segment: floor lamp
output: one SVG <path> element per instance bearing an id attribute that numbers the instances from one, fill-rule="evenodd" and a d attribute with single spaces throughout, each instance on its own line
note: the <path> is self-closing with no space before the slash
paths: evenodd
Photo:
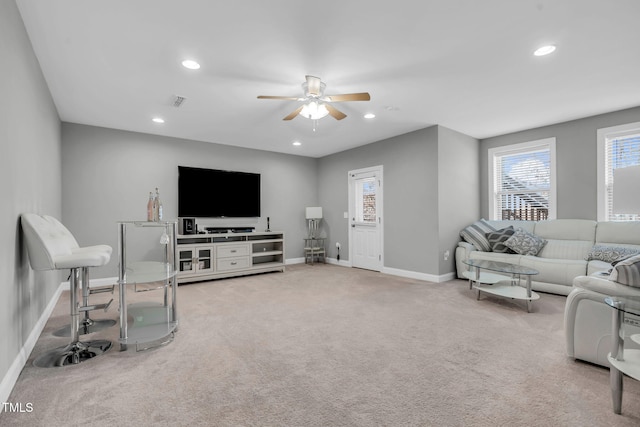
<path id="1" fill-rule="evenodd" d="M 309 234 L 309 238 L 316 238 L 318 235 L 318 229 L 319 223 L 322 218 L 322 207 L 306 207 L 306 218 L 308 222 Z"/>
<path id="2" fill-rule="evenodd" d="M 613 174 L 613 199 L 612 212 L 615 214 L 632 214 L 636 215 L 640 214 L 640 165 L 614 169 Z"/>

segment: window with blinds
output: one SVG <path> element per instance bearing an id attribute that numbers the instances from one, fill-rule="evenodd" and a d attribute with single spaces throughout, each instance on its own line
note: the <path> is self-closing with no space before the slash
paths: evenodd
<path id="1" fill-rule="evenodd" d="M 490 192 L 490 218 L 498 220 L 507 219 L 533 221 L 543 220 L 555 217 L 555 137 L 542 140 L 489 149 Z"/>
<path id="2" fill-rule="evenodd" d="M 640 220 L 640 212 L 635 214 L 631 213 L 615 213 L 616 210 L 614 202 L 616 169 L 626 168 L 633 166 L 640 166 L 640 129 L 632 130 L 630 134 L 620 133 L 614 133 L 604 138 L 604 196 L 604 200 L 606 215 L 605 220 L 622 221 L 636 221 Z M 640 197 L 640 182 L 638 182 L 637 187 L 636 197 Z M 630 184 L 621 182 L 619 186 Z"/>

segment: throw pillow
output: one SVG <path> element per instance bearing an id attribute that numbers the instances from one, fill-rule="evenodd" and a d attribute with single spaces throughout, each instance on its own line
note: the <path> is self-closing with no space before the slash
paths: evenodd
<path id="1" fill-rule="evenodd" d="M 513 235 L 504 242 L 504 245 L 516 252 L 516 253 L 524 255 L 537 255 L 547 242 L 547 241 L 521 228 L 518 228 Z"/>
<path id="2" fill-rule="evenodd" d="M 627 247 L 600 245 L 594 245 L 587 255 L 586 261 L 598 260 L 611 263 L 635 255 L 640 254 L 640 249 Z"/>
<path id="3" fill-rule="evenodd" d="M 609 280 L 625 285 L 633 287 L 640 287 L 640 255 L 636 255 L 620 261 L 616 263 L 609 277 Z"/>
<path id="4" fill-rule="evenodd" d="M 493 252 L 502 253 L 514 253 L 516 252 L 503 244 L 516 232 L 513 226 L 510 226 L 493 232 L 486 233 L 486 237 L 491 247 Z"/>
<path id="5" fill-rule="evenodd" d="M 491 251 L 491 246 L 486 237 L 486 233 L 497 230 L 483 219 L 482 219 L 466 227 L 460 232 L 460 236 L 467 242 L 473 244 L 476 249 L 480 251 Z"/>

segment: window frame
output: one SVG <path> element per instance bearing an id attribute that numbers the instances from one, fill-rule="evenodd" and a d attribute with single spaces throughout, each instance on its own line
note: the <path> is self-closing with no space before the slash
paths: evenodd
<path id="1" fill-rule="evenodd" d="M 556 219 L 557 213 L 557 204 L 556 189 L 557 185 L 556 170 L 556 137 L 550 137 L 542 139 L 490 148 L 488 151 L 488 186 L 489 208 L 489 218 L 493 220 L 501 220 L 502 216 L 497 208 L 496 198 L 497 178 L 495 175 L 495 158 L 507 155 L 511 155 L 544 150 L 549 150 L 550 185 L 549 190 L 549 202 L 548 219 Z"/>
<path id="2" fill-rule="evenodd" d="M 607 181 L 607 176 L 608 172 L 607 168 L 606 145 L 607 140 L 611 139 L 640 134 L 640 122 L 631 123 L 603 128 L 597 129 L 597 221 L 610 221 L 608 212 Z"/>

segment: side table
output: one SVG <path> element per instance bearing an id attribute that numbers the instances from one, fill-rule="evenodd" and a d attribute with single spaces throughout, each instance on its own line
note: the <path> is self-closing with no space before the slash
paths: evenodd
<path id="1" fill-rule="evenodd" d="M 326 263 L 325 252 L 325 238 L 307 237 L 309 238 L 304 238 L 305 264 L 309 261 L 312 266 L 314 262 L 314 259 L 319 262 L 321 255 L 323 263 Z"/>
<path id="2" fill-rule="evenodd" d="M 611 353 L 607 356 L 610 363 L 610 384 L 612 393 L 613 407 L 614 413 L 621 414 L 621 410 L 623 389 L 623 374 L 640 381 L 640 350 L 630 349 L 624 350 L 624 341 L 625 337 L 624 324 L 640 325 L 640 297 L 629 297 L 609 297 L 605 298 L 605 303 L 613 308 L 612 327 L 612 342 Z M 636 343 L 640 344 L 640 334 L 635 334 L 627 337 Z"/>
<path id="3" fill-rule="evenodd" d="M 161 344 L 170 342 L 178 326 L 177 304 L 176 255 L 176 243 L 177 221 L 150 222 L 142 221 L 118 221 L 119 278 L 118 283 L 119 287 L 120 335 L 119 339 L 121 352 L 127 350 L 128 345 L 135 345 L 138 350 L 140 345 L 152 343 L 164 340 Z M 139 229 L 158 229 L 163 232 L 160 239 L 161 253 L 161 259 L 156 261 L 140 260 L 129 262 L 127 255 L 127 232 L 128 227 L 132 230 Z M 143 302 L 132 304 L 127 304 L 127 288 L 131 286 L 135 287 L 144 284 L 157 284 L 161 284 L 158 288 L 163 290 L 163 297 L 161 302 Z"/>

